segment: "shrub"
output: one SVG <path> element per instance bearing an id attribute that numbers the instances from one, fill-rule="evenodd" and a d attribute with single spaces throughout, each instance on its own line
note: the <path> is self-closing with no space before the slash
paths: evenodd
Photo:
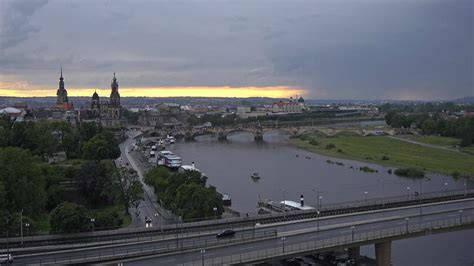
<path id="1" fill-rule="evenodd" d="M 312 138 L 311 140 L 310 138 L 309 144 L 316 146 L 320 144 L 319 143 L 316 139 Z"/>
<path id="2" fill-rule="evenodd" d="M 326 149 L 332 149 L 336 147 L 335 144 L 331 143 L 330 143 L 326 145 L 325 148 Z"/>
<path id="3" fill-rule="evenodd" d="M 456 171 L 453 171 L 451 175 L 452 175 L 452 177 L 456 179 L 460 177 L 460 173 L 459 172 L 455 170 Z"/>
<path id="4" fill-rule="evenodd" d="M 383 157 L 382 155 L 382 160 L 385 161 L 389 160 L 390 158 L 388 156 L 384 155 Z"/>
<path id="5" fill-rule="evenodd" d="M 376 170 L 371 168 L 367 166 L 363 166 L 365 167 L 361 167 L 360 170 L 366 172 L 372 173 L 376 172 Z"/>
<path id="6" fill-rule="evenodd" d="M 394 173 L 395 174 L 399 176 L 410 177 L 419 178 L 423 178 L 425 175 L 425 173 L 421 170 L 414 168 L 399 168 L 395 170 Z"/>

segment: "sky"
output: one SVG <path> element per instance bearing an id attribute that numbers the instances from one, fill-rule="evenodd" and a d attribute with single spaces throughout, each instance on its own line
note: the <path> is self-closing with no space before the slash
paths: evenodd
<path id="1" fill-rule="evenodd" d="M 115 71 L 122 96 L 158 96 L 285 97 L 300 95 L 312 99 L 363 99 L 430 100 L 451 99 L 474 95 L 474 14 L 472 0 L 227 0 L 161 1 L 129 0 L 0 0 L 0 96 L 55 96 L 62 65 L 68 95 L 87 96 L 97 90 L 101 96 L 110 93 L 110 83 Z"/>

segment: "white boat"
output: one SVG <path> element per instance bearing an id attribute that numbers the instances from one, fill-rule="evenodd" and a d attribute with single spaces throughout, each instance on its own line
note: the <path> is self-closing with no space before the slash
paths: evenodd
<path id="1" fill-rule="evenodd" d="M 164 158 L 164 165 L 169 168 L 174 169 L 176 169 L 180 167 L 182 163 L 182 158 L 174 154 L 170 154 L 172 155 L 167 155 L 163 156 Z"/>
<path id="2" fill-rule="evenodd" d="M 176 140 L 175 137 L 171 136 L 172 135 L 167 135 L 166 140 L 168 143 L 173 144 L 177 141 Z"/>
<path id="3" fill-rule="evenodd" d="M 157 164 L 160 165 L 165 165 L 165 156 L 172 155 L 174 154 L 170 151 L 165 151 L 167 150 L 158 152 Z"/>

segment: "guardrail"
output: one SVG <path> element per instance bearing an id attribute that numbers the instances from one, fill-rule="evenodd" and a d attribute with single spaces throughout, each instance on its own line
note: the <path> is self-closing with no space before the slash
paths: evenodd
<path id="1" fill-rule="evenodd" d="M 101 251 L 90 253 L 84 253 L 83 255 L 65 256 L 33 260 L 19 261 L 19 263 L 34 264 L 71 264 L 106 261 L 114 259 L 122 259 L 139 256 L 163 254 L 177 252 L 184 252 L 190 250 L 202 248 L 207 248 L 219 246 L 259 240 L 276 237 L 278 231 L 274 230 L 269 230 L 265 231 L 242 232 L 232 237 L 220 238 L 214 237 L 202 239 L 182 239 L 176 238 L 175 241 L 167 241 L 173 243 L 150 243 L 146 246 L 136 247 L 129 247 L 120 249 L 115 247 L 111 248 L 107 251 Z"/>
<path id="2" fill-rule="evenodd" d="M 304 219 L 349 213 L 353 213 L 365 211 L 387 209 L 405 206 L 412 206 L 436 202 L 440 202 L 459 199 L 474 198 L 474 190 L 450 190 L 452 191 L 434 192 L 426 193 L 417 196 L 411 195 L 398 196 L 355 201 L 322 205 L 318 215 L 318 210 L 292 211 L 281 213 L 274 213 L 259 215 L 253 213 L 245 217 L 235 217 L 223 219 L 165 225 L 161 227 L 130 229 L 121 229 L 105 231 L 88 232 L 65 234 L 23 237 L 24 246 L 51 243 L 60 243 L 62 244 L 82 242 L 90 242 L 119 239 L 138 239 L 150 236 L 155 236 L 161 234 L 172 234 L 178 232 L 182 233 L 191 232 L 216 230 L 232 228 L 237 229 L 243 229 L 254 226 L 257 223 L 269 223 L 281 221 Z M 18 237 L 8 239 L 10 243 L 11 247 L 19 246 L 21 239 Z M 0 248 L 5 248 L 7 242 L 6 238 L 0 238 Z"/>
<path id="3" fill-rule="evenodd" d="M 281 246 L 272 248 L 253 251 L 215 258 L 205 258 L 205 254 L 195 254 L 200 259 L 181 265 L 218 265 L 241 264 L 248 264 L 253 262 L 264 261 L 276 257 L 284 258 L 294 256 L 303 253 L 317 253 L 318 250 L 329 249 L 333 247 L 339 249 L 348 246 L 353 246 L 359 243 L 364 246 L 369 243 L 406 235 L 408 239 L 412 235 L 422 233 L 426 231 L 433 231 L 465 225 L 474 225 L 474 216 L 465 216 L 467 217 L 444 219 L 443 220 L 412 224 L 405 226 L 398 226 L 380 230 L 366 232 L 346 234 L 342 236 L 322 239 L 294 244 L 285 245 L 283 239 Z"/>

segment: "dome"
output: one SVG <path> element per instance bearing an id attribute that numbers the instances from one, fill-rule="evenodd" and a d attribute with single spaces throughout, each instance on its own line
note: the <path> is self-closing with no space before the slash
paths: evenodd
<path id="1" fill-rule="evenodd" d="M 99 99 L 99 97 L 96 91 L 93 93 L 92 99 Z"/>
<path id="2" fill-rule="evenodd" d="M 300 97 L 298 100 L 299 103 L 304 103 L 304 101 L 303 97 Z"/>

